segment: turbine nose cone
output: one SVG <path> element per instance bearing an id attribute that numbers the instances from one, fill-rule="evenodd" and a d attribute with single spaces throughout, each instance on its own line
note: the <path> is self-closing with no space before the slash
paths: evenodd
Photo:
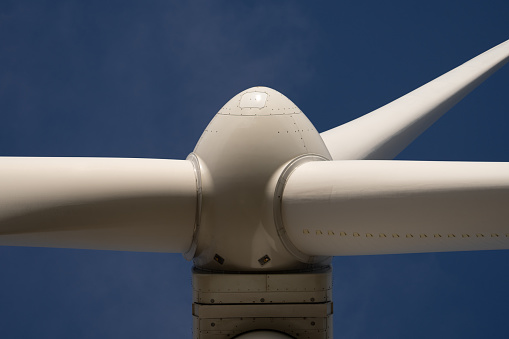
<path id="1" fill-rule="evenodd" d="M 296 105 L 281 93 L 266 87 L 252 87 L 234 96 L 214 117 L 203 133 L 194 151 L 200 165 L 203 201 L 201 214 L 203 218 L 198 235 L 194 262 L 196 266 L 207 269 L 229 271 L 247 270 L 252 271 L 308 268 L 307 263 L 301 263 L 288 251 L 280 240 L 274 222 L 274 207 L 272 201 L 274 197 L 279 172 L 286 163 L 299 156 L 307 154 L 321 155 L 325 158 L 331 158 L 320 136 L 312 124 Z"/>
<path id="2" fill-rule="evenodd" d="M 221 109 L 217 114 L 230 115 L 254 116 L 281 115 L 287 115 L 291 114 L 302 113 L 294 103 L 285 96 L 277 91 L 267 87 L 252 87 L 238 94 L 234 97 L 225 105 Z"/>

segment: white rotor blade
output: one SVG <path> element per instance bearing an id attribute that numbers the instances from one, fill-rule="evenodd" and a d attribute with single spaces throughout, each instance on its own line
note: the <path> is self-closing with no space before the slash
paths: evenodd
<path id="1" fill-rule="evenodd" d="M 285 230 L 291 242 L 302 252 L 311 256 L 358 255 L 504 249 L 509 249 L 509 163 L 430 162 L 404 161 L 326 161 L 306 163 L 297 168 L 287 180 L 282 199 L 282 214 Z"/>
<path id="2" fill-rule="evenodd" d="M 158 252 L 185 252 L 191 245 L 195 223 L 196 203 L 196 183 L 192 162 L 183 160 L 130 159 L 108 158 L 30 158 L 4 157 L 0 160 L 0 245 L 139 251 Z"/>
<path id="3" fill-rule="evenodd" d="M 428 83 L 398 99 L 372 112 L 350 122 L 322 133 L 320 133 L 331 155 L 334 160 L 387 159 L 392 159 L 439 118 L 509 60 L 509 40 L 508 40 Z"/>

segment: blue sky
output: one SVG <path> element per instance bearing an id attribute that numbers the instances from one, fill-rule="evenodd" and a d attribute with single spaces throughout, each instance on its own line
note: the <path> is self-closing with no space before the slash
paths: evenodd
<path id="1" fill-rule="evenodd" d="M 0 12 L 0 156 L 72 156 L 185 158 L 214 114 L 235 94 L 254 85 L 269 86 L 285 94 L 300 107 L 320 132 L 374 110 L 509 38 L 509 4 L 506 0 L 486 1 L 343 1 L 325 2 L 267 1 L 254 2 L 198 1 L 189 2 L 153 1 L 144 3 L 129 1 L 1 1 Z M 74 250 L 0 247 L 0 338 L 191 338 L 191 264 L 178 255 Z M 508 338 L 509 306 L 509 250 L 488 252 L 344 257 L 334 259 L 334 338 Z M 403 152 L 398 159 L 433 160 L 508 161 L 509 69 L 508 65 L 466 98 Z"/>

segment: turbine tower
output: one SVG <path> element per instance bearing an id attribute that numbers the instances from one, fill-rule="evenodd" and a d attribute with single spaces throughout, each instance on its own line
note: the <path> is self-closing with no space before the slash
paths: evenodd
<path id="1" fill-rule="evenodd" d="M 266 87 L 254 87 L 237 94 L 216 113 L 187 160 L 98 158 L 40 158 L 0 157 L 0 245 L 178 253 L 193 261 L 193 338 L 332 338 L 332 297 L 331 260 L 332 256 L 509 249 L 509 163 L 393 161 L 394 157 L 459 101 L 509 60 L 508 40 L 406 95 L 372 112 L 339 127 L 320 133 L 295 104 L 279 92 Z"/>

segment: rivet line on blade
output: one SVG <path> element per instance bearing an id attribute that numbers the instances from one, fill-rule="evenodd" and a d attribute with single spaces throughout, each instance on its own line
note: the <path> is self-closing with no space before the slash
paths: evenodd
<path id="1" fill-rule="evenodd" d="M 337 234 L 332 230 L 325 230 L 317 229 L 313 231 L 307 229 L 303 229 L 302 233 L 307 236 L 314 234 L 318 236 L 328 236 L 351 237 L 359 237 L 372 238 L 376 237 L 381 238 L 426 238 L 472 238 L 482 238 L 486 237 L 492 238 L 505 237 L 496 233 L 485 234 L 483 233 L 468 234 L 466 233 L 456 234 L 450 233 L 446 234 L 436 233 L 429 234 L 425 233 L 417 234 L 413 234 L 409 233 L 405 234 L 393 233 L 377 233 L 379 234 L 368 233 L 350 232 L 350 233 L 342 231 Z M 504 235 L 509 238 L 509 233 Z"/>

